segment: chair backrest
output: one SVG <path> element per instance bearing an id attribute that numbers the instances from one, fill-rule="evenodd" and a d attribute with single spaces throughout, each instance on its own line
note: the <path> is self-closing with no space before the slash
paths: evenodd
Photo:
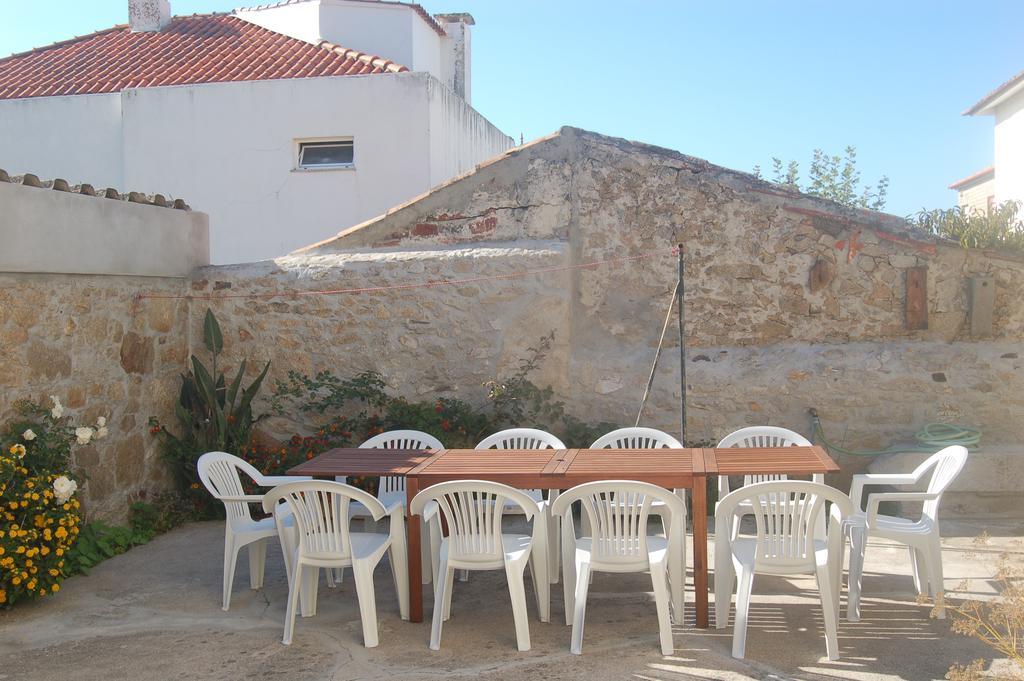
<path id="1" fill-rule="evenodd" d="M 197 462 L 197 470 L 200 480 L 211 495 L 224 503 L 228 522 L 232 524 L 244 520 L 252 520 L 248 502 L 238 499 L 246 495 L 239 473 L 241 471 L 254 480 L 258 479 L 260 474 L 252 465 L 240 458 L 229 453 L 216 451 L 203 454 Z"/>
<path id="2" fill-rule="evenodd" d="M 333 481 L 308 480 L 280 485 L 267 492 L 263 498 L 263 507 L 266 512 L 282 512 L 276 507 L 283 500 L 293 515 L 299 556 L 314 554 L 328 558 L 346 558 L 351 556 L 351 541 L 349 523 L 349 504 L 353 501 L 361 503 L 368 509 L 375 520 L 382 518 L 387 512 L 378 500 L 363 490 Z"/>
<path id="3" fill-rule="evenodd" d="M 502 517 L 508 503 L 520 506 L 527 520 L 535 516 L 534 529 L 540 520 L 540 510 L 536 502 L 520 490 L 498 483 L 476 480 L 460 480 L 435 484 L 418 493 L 412 501 L 409 510 L 410 514 L 421 515 L 426 505 L 432 501 L 437 503 L 442 519 L 448 530 L 448 546 L 449 556 L 459 559 L 500 559 L 503 555 L 502 532 Z"/>
<path id="4" fill-rule="evenodd" d="M 738 447 L 751 448 L 770 448 L 796 446 L 811 446 L 811 441 L 794 431 L 779 427 L 765 426 L 754 426 L 740 429 L 729 434 L 720 440 L 717 447 L 722 448 Z M 743 486 L 757 483 L 788 479 L 788 476 L 784 475 L 745 475 L 743 479 Z M 728 477 L 719 475 L 719 492 L 720 498 L 729 492 Z"/>
<path id="5" fill-rule="evenodd" d="M 657 429 L 641 427 L 627 427 L 612 431 L 600 437 L 591 445 L 590 449 L 612 448 L 619 449 L 647 449 L 670 448 L 683 448 L 682 444 L 672 436 Z"/>
<path id="6" fill-rule="evenodd" d="M 656 501 L 664 502 L 665 506 L 662 511 L 671 514 L 665 526 L 679 526 L 679 519 L 684 517 L 685 511 L 682 499 L 668 490 L 648 483 L 625 480 L 610 480 L 581 484 L 562 493 L 552 504 L 552 515 L 564 517 L 566 523 L 571 516 L 572 506 L 577 502 L 581 504 L 581 513 L 586 514 L 591 532 L 591 554 L 595 561 L 609 563 L 648 560 L 647 533 L 647 523 L 652 503 Z"/>
<path id="7" fill-rule="evenodd" d="M 939 495 L 936 499 L 925 501 L 922 508 L 922 514 L 936 520 L 938 516 L 938 508 L 941 500 L 941 496 L 961 472 L 967 460 L 968 451 L 964 446 L 954 445 L 945 448 L 932 455 L 914 471 L 914 475 L 921 479 L 929 468 L 933 468 L 926 492 Z"/>
<path id="8" fill-rule="evenodd" d="M 720 500 L 716 512 L 716 527 L 730 527 L 738 504 L 746 502 L 752 504 L 756 527 L 756 561 L 760 566 L 799 567 L 814 563 L 815 540 L 824 540 L 826 501 L 836 505 L 842 519 L 850 517 L 854 511 L 850 497 L 836 489 L 817 482 L 784 480 L 780 481 L 756 483 L 736 490 Z M 715 540 L 729 541 L 727 533 L 718 533 Z M 838 526 L 834 526 L 832 531 L 839 532 Z"/>
<path id="9" fill-rule="evenodd" d="M 443 449 L 443 444 L 435 437 L 425 432 L 414 430 L 395 430 L 381 433 L 372 437 L 361 444 L 358 448 L 385 449 L 425 449 L 436 450 Z M 386 493 L 406 493 L 405 476 L 382 476 L 379 481 L 378 488 L 378 498 Z"/>
<path id="10" fill-rule="evenodd" d="M 486 449 L 566 449 L 565 445 L 555 436 L 542 430 L 530 428 L 515 428 L 500 431 L 482 440 L 475 448 L 479 450 Z"/>

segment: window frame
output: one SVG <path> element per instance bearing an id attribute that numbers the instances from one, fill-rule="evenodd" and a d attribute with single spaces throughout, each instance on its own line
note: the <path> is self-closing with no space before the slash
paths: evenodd
<path id="1" fill-rule="evenodd" d="M 303 138 L 295 140 L 294 153 L 294 171 L 303 172 L 310 172 L 336 170 L 353 170 L 356 166 L 356 159 L 355 142 L 353 136 L 333 136 L 331 137 Z M 308 147 L 327 146 L 342 146 L 349 145 L 352 151 L 352 161 L 348 163 L 328 163 L 307 165 L 303 165 L 303 153 Z"/>

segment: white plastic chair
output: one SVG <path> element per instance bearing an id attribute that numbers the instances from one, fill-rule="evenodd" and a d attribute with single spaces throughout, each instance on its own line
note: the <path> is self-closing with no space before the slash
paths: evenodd
<path id="1" fill-rule="evenodd" d="M 716 447 L 721 448 L 741 447 L 752 448 L 770 448 L 796 446 L 811 446 L 812 444 L 808 439 L 795 432 L 784 428 L 768 426 L 753 426 L 737 430 L 722 438 Z M 788 480 L 788 475 L 744 475 L 742 486 L 771 481 Z M 735 536 L 743 516 L 753 514 L 752 504 L 739 504 L 731 530 Z M 722 499 L 730 493 L 730 485 L 728 476 L 718 476 L 718 498 Z M 824 475 L 814 474 L 813 482 L 824 483 Z M 824 531 L 824 526 L 819 530 Z"/>
<path id="2" fill-rule="evenodd" d="M 291 476 L 264 476 L 253 466 L 237 456 L 224 452 L 209 452 L 202 455 L 197 462 L 197 470 L 200 480 L 211 495 L 224 503 L 226 513 L 222 597 L 222 609 L 228 611 L 238 553 L 245 546 L 249 546 L 250 585 L 252 589 L 260 589 L 263 583 L 267 541 L 278 534 L 272 517 L 254 521 L 249 507 L 249 503 L 262 503 L 263 495 L 246 495 L 239 473 L 245 473 L 258 487 L 272 487 L 279 484 L 310 479 Z"/>
<path id="3" fill-rule="evenodd" d="M 388 552 L 402 619 L 409 619 L 409 589 L 407 567 L 404 505 L 396 503 L 387 509 L 374 497 L 362 490 L 338 482 L 313 480 L 289 483 L 274 488 L 262 498 L 265 512 L 282 513 L 281 502 L 285 502 L 293 519 L 296 542 L 282 538 L 282 545 L 294 551 L 290 560 L 289 595 L 282 642 L 287 645 L 292 643 L 297 605 L 301 592 L 306 591 L 311 612 L 315 612 L 316 586 L 321 568 L 352 567 L 360 613 L 365 647 L 378 646 L 377 621 L 373 573 L 383 556 Z M 366 506 L 375 521 L 389 515 L 389 533 L 358 533 L 350 531 L 348 505 L 356 501 Z"/>
<path id="4" fill-rule="evenodd" d="M 628 427 L 612 431 L 600 437 L 591 445 L 590 449 L 612 448 L 617 449 L 644 449 L 681 448 L 685 446 L 672 436 L 657 429 L 641 427 Z M 674 612 L 678 621 L 683 621 L 683 582 L 685 578 L 686 554 L 687 548 L 684 540 L 681 551 L 670 555 L 669 570 Z M 655 500 L 651 506 L 650 512 L 660 517 L 667 536 L 669 532 L 670 517 L 662 512 L 665 506 L 659 501 Z M 682 514 L 678 516 L 684 524 L 684 535 L 687 516 L 685 502 L 686 489 L 677 489 L 672 491 L 684 502 Z M 581 519 L 584 534 L 589 533 L 585 514 Z"/>
<path id="5" fill-rule="evenodd" d="M 475 449 L 479 450 L 494 449 L 498 450 L 521 449 L 566 449 L 565 444 L 557 437 L 543 430 L 530 428 L 514 428 L 500 431 L 489 436 L 476 445 Z M 549 576 L 553 583 L 557 582 L 559 555 L 557 526 L 552 525 L 548 527 L 549 547 Z M 522 491 L 539 504 L 545 504 L 543 489 L 523 489 Z M 519 513 L 519 505 L 508 501 L 505 513 Z M 558 495 L 558 490 L 550 490 L 547 502 L 553 501 Z M 463 572 L 460 578 L 463 582 L 467 577 L 467 573 Z"/>
<path id="6" fill-rule="evenodd" d="M 839 591 L 841 579 L 843 533 L 842 521 L 852 516 L 853 506 L 849 498 L 838 490 L 817 482 L 784 480 L 751 484 L 734 491 L 721 500 L 716 511 L 716 527 L 727 527 L 741 504 L 750 504 L 756 523 L 756 537 L 717 532 L 715 540 L 715 602 L 716 628 L 726 628 L 733 584 L 736 580 L 736 611 L 731 655 L 736 658 L 744 658 L 748 615 L 754 575 L 758 573 L 777 575 L 812 574 L 816 576 L 822 606 L 828 659 L 837 660 L 839 655 L 837 636 Z M 825 502 L 832 502 L 831 520 L 827 533 L 822 532 L 826 511 Z"/>
<path id="7" fill-rule="evenodd" d="M 448 529 L 448 536 L 441 537 L 436 549 L 439 568 L 435 581 L 435 595 L 429 649 L 439 650 L 443 621 L 449 619 L 455 570 L 505 570 L 511 599 L 518 649 L 523 652 L 531 649 L 524 580 L 525 567 L 530 566 L 541 622 L 550 620 L 550 588 L 547 573 L 547 514 L 533 499 L 517 489 L 497 483 L 473 480 L 440 483 L 424 489 L 412 501 L 409 513 L 420 515 L 430 524 L 434 533 L 440 537 L 443 523 Z M 507 534 L 502 532 L 502 518 L 510 502 L 515 504 L 527 520 L 533 519 L 531 535 Z"/>
<path id="8" fill-rule="evenodd" d="M 685 540 L 684 505 L 682 500 L 670 491 L 647 483 L 631 481 L 599 481 L 580 485 L 562 493 L 552 504 L 551 513 L 562 520 L 563 574 L 566 624 L 572 624 L 571 653 L 581 655 L 586 603 L 591 573 L 597 571 L 621 573 L 650 571 L 658 616 L 661 652 L 670 656 L 674 651 L 670 617 L 670 598 L 667 574 L 670 557 L 681 554 Z M 659 503 L 670 530 L 667 537 L 647 535 L 647 522 L 654 503 Z M 589 520 L 591 536 L 576 537 L 573 525 L 572 505 L 582 504 L 581 516 Z M 675 620 L 682 623 L 682 611 L 677 609 Z"/>
<path id="9" fill-rule="evenodd" d="M 921 595 L 931 595 L 935 600 L 939 618 L 944 618 L 944 589 L 938 511 L 942 495 L 963 469 L 969 452 L 963 446 L 949 446 L 929 457 L 910 474 L 861 474 L 853 477 L 850 495 L 856 512 L 846 525 L 851 544 L 847 617 L 851 622 L 860 620 L 860 598 L 866 540 L 870 536 L 882 537 L 908 546 L 916 591 Z M 880 514 L 877 509 L 882 501 L 923 501 L 920 519 L 915 520 Z M 926 491 L 872 493 L 868 495 L 866 512 L 861 510 L 864 487 L 872 485 L 918 485 L 926 481 Z"/>
<path id="10" fill-rule="evenodd" d="M 395 430 L 378 434 L 361 443 L 358 448 L 375 449 L 420 449 L 439 450 L 445 446 L 435 437 L 425 432 L 414 430 Z M 387 508 L 397 502 L 406 503 L 406 482 L 404 476 L 381 476 L 378 483 L 377 498 Z M 363 505 L 353 502 L 349 507 L 350 516 L 364 518 L 371 515 Z M 422 542 L 422 564 L 426 565 L 430 559 L 430 548 L 426 542 Z M 432 570 L 423 570 L 422 575 L 422 584 L 431 583 Z M 336 570 L 333 579 L 340 583 L 343 578 L 343 570 Z M 347 483 L 347 477 L 336 477 L 337 482 Z"/>

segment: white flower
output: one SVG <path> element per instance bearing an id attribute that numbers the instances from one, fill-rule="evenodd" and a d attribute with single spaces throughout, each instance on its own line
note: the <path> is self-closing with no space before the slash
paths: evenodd
<path id="1" fill-rule="evenodd" d="M 31 441 L 35 439 L 36 435 L 33 430 L 28 429 L 21 435 L 25 441 Z"/>
<path id="2" fill-rule="evenodd" d="M 85 445 L 89 443 L 94 434 L 94 430 L 89 427 L 79 427 L 74 431 L 77 438 L 77 443 L 80 445 Z"/>
<path id="3" fill-rule="evenodd" d="M 53 419 L 60 419 L 63 415 L 64 409 L 57 396 L 51 395 L 50 397 L 53 403 L 53 407 L 51 411 L 51 415 Z"/>
<path id="4" fill-rule="evenodd" d="M 95 435 L 95 439 L 101 439 L 105 438 L 108 434 L 108 429 L 104 426 L 100 426 L 96 431 Z"/>
<path id="5" fill-rule="evenodd" d="M 98 429 L 101 429 L 105 427 L 107 422 L 105 417 L 100 415 L 97 419 L 96 425 Z"/>
<path id="6" fill-rule="evenodd" d="M 53 483 L 53 488 L 57 503 L 62 504 L 68 501 L 78 488 L 77 483 L 65 476 L 59 476 Z"/>

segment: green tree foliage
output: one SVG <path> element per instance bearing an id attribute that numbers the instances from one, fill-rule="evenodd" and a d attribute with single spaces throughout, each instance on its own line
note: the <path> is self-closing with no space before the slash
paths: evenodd
<path id="1" fill-rule="evenodd" d="M 886 203 L 889 181 L 888 177 L 883 175 L 874 185 L 867 184 L 861 188 L 861 176 L 857 166 L 856 147 L 846 146 L 843 156 L 828 154 L 820 149 L 815 149 L 808 170 L 808 179 L 806 183 L 800 184 L 800 165 L 795 159 L 785 163 L 779 158 L 772 158 L 772 182 L 803 193 L 837 202 L 845 206 L 879 211 L 884 209 Z M 763 179 L 760 166 L 755 166 L 754 175 Z"/>
<path id="2" fill-rule="evenodd" d="M 923 210 L 907 219 L 913 227 L 933 235 L 957 241 L 965 248 L 987 248 L 1024 254 L 1024 222 L 1019 218 L 1021 203 L 1017 201 L 1005 201 L 984 212 L 970 207 L 956 207 L 948 209 Z"/>

